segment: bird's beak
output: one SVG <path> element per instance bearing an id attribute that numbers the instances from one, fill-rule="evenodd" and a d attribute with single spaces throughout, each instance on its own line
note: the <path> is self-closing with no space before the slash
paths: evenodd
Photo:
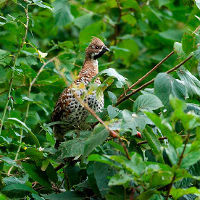
<path id="1" fill-rule="evenodd" d="M 104 52 L 108 51 L 109 53 L 110 49 L 106 46 L 103 47 Z"/>

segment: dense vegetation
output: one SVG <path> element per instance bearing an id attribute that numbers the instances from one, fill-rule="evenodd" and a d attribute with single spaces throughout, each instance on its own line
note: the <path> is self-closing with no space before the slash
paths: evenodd
<path id="1" fill-rule="evenodd" d="M 200 83 L 199 79 L 200 71 L 200 50 L 199 46 L 200 38 L 200 1 L 184 0 L 108 0 L 87 1 L 47 0 L 0 0 L 0 7 L 0 171 L 0 199 L 33 199 L 37 200 L 48 199 L 52 200 L 63 199 L 106 199 L 110 200 L 135 199 L 146 200 L 183 199 L 188 200 L 199 199 L 200 193 L 200 108 L 199 104 L 200 96 Z M 51 116 L 55 103 L 59 95 L 65 87 L 70 85 L 77 76 L 81 68 L 84 58 L 84 51 L 93 36 L 101 38 L 112 51 L 99 59 L 99 74 L 102 84 L 98 87 L 91 82 L 88 93 L 95 89 L 99 94 L 104 92 L 105 98 L 105 107 L 103 113 L 98 114 L 100 120 L 91 109 L 92 114 L 87 120 L 96 124 L 93 130 L 82 131 L 78 137 L 72 130 L 66 134 L 66 139 L 57 151 L 54 147 L 55 142 L 52 129 Z M 72 165 L 65 161 L 71 157 L 75 157 L 76 163 Z"/>

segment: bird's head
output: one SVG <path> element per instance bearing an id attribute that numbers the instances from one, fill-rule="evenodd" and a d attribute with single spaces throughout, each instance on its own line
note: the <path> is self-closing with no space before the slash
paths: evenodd
<path id="1" fill-rule="evenodd" d="M 110 51 L 106 46 L 99 38 L 95 37 L 93 37 L 91 42 L 87 48 L 86 49 L 86 57 L 90 58 L 91 59 L 95 60 L 101 57 L 105 52 Z"/>

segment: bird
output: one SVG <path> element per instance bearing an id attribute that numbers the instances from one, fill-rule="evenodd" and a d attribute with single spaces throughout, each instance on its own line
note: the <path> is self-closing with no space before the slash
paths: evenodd
<path id="1" fill-rule="evenodd" d="M 64 136 L 67 131 L 72 130 L 85 130 L 87 127 L 86 118 L 88 117 L 89 113 L 80 103 L 77 99 L 76 95 L 80 98 L 84 93 L 83 89 L 76 89 L 81 85 L 79 84 L 84 84 L 85 88 L 99 72 L 98 67 L 98 61 L 97 59 L 101 57 L 106 52 L 110 51 L 108 47 L 97 37 L 93 37 L 90 43 L 85 51 L 85 60 L 82 68 L 77 78 L 70 86 L 65 88 L 59 97 L 55 106 L 54 110 L 52 114 L 52 122 L 62 122 L 54 125 L 53 128 L 54 135 L 56 139 L 55 147 L 57 150 L 59 146 L 64 140 Z M 84 100 L 88 105 L 92 109 L 96 112 L 102 112 L 104 105 L 104 98 L 103 94 L 97 98 L 97 94 L 94 90 L 91 94 L 85 95 Z M 96 78 L 95 81 L 99 86 L 101 83 L 99 78 Z"/>

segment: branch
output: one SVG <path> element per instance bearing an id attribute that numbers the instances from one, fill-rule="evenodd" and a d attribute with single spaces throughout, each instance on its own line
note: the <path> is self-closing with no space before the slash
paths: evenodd
<path id="1" fill-rule="evenodd" d="M 187 144 L 189 142 L 190 134 L 189 132 L 187 135 L 187 137 L 185 141 L 184 147 L 180 157 L 177 165 L 177 169 L 180 168 L 181 164 L 181 163 L 183 159 Z M 167 193 L 166 200 L 168 200 L 170 193 L 171 189 L 176 178 L 176 174 L 174 174 L 174 175 L 170 184 L 169 184 Z"/>
<path id="2" fill-rule="evenodd" d="M 124 101 L 128 99 L 134 94 L 138 92 L 147 86 L 154 82 L 155 79 L 153 79 L 149 81 L 144 84 L 138 88 L 134 90 L 129 94 L 127 95 L 123 98 L 118 100 L 116 104 L 114 105 L 117 106 L 123 102 Z M 193 55 L 190 56 L 174 67 L 166 72 L 168 74 L 176 70 L 177 69 L 193 57 Z"/>
<path id="3" fill-rule="evenodd" d="M 27 37 L 28 29 L 29 21 L 28 10 L 28 6 L 29 6 L 28 4 L 26 8 L 24 8 L 24 9 L 26 16 L 25 32 L 24 36 L 22 40 L 22 42 L 15 57 L 14 56 L 13 69 L 15 68 L 17 59 L 20 54 L 20 52 L 24 45 Z M 5 107 L 4 108 L 3 115 L 1 120 L 0 129 L 0 137 L 1 135 L 2 129 L 5 119 L 5 118 L 7 111 L 10 98 L 10 96 L 12 88 L 14 76 L 14 70 L 12 70 L 11 78 L 9 83 L 8 96 Z"/>
<path id="4" fill-rule="evenodd" d="M 105 124 L 103 120 L 96 114 L 94 110 L 89 107 L 87 103 L 85 103 L 74 91 L 74 95 L 75 97 L 84 108 L 98 120 L 106 129 L 110 134 L 110 136 L 114 138 L 118 138 L 118 139 L 122 146 L 125 152 L 128 159 L 131 160 L 130 156 L 129 155 L 128 150 L 125 145 L 121 138 L 120 139 L 120 135 L 114 131 L 109 128 L 107 124 Z"/>
<path id="5" fill-rule="evenodd" d="M 126 96 L 127 92 L 131 91 L 130 90 L 141 82 L 147 77 L 154 71 L 164 62 L 172 55 L 174 54 L 174 51 L 171 52 L 163 59 L 156 65 L 148 72 L 142 77 L 139 79 L 125 91 L 118 99 L 118 101 L 125 96 Z"/>
<path id="6" fill-rule="evenodd" d="M 145 140 L 145 141 L 138 142 L 137 145 L 139 145 L 140 147 L 140 145 L 148 143 L 149 142 Z M 162 140 L 169 139 L 166 137 L 160 137 L 157 139 L 161 141 Z M 182 138 L 184 138 L 188 136 L 189 135 L 181 135 Z M 194 136 L 195 135 L 190 135 L 190 137 Z"/>

